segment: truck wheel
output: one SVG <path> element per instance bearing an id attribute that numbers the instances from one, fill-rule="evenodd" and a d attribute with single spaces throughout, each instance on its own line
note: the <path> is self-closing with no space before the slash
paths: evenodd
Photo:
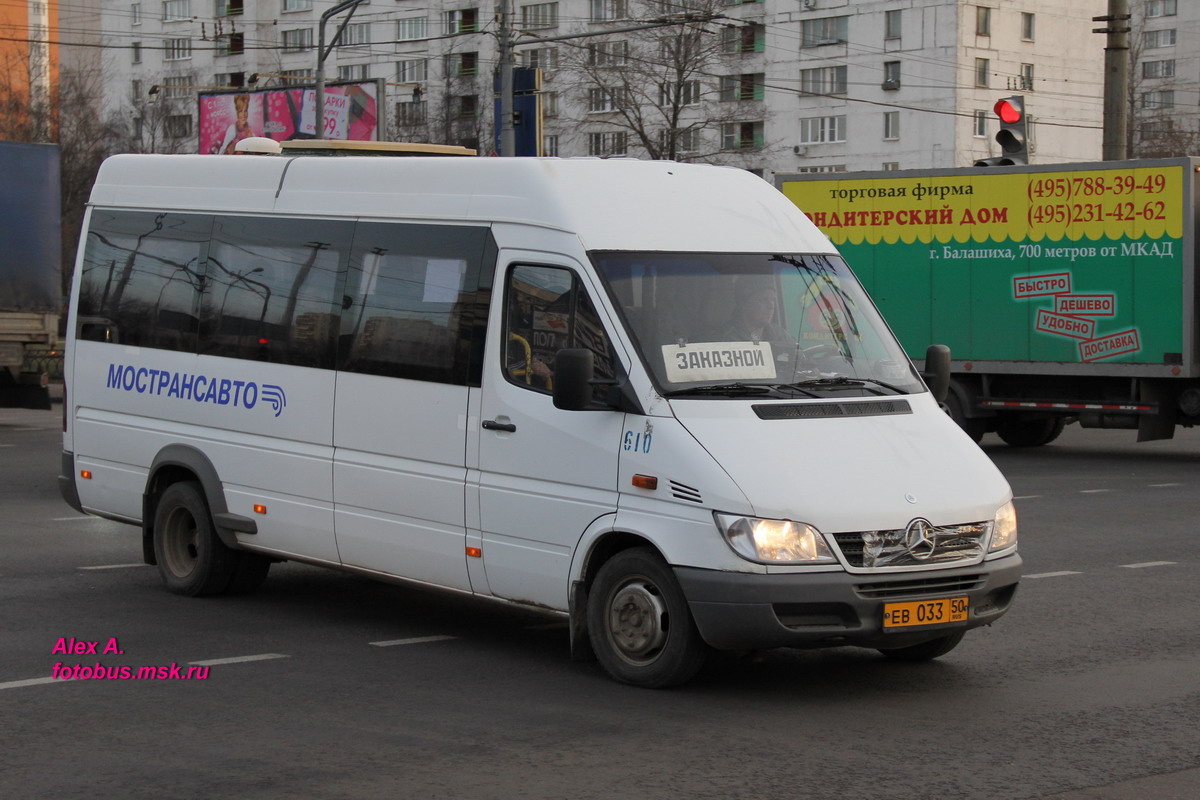
<path id="1" fill-rule="evenodd" d="M 962 402 L 952 390 L 947 396 L 945 402 L 946 412 L 950 417 L 977 445 L 981 440 L 986 428 L 986 424 L 983 420 L 976 418 L 968 418 L 965 414 Z"/>
<path id="2" fill-rule="evenodd" d="M 159 571 L 168 590 L 174 593 L 191 596 L 222 593 L 227 587 L 237 565 L 237 553 L 226 547 L 216 534 L 202 489 L 198 483 L 187 481 L 172 484 L 162 494 L 155 513 L 153 541 Z"/>
<path id="3" fill-rule="evenodd" d="M 931 660 L 946 654 L 955 648 L 963 638 L 966 632 L 959 632 L 931 640 L 920 644 L 907 647 L 888 649 L 880 649 L 879 652 L 890 659 L 913 662 Z"/>
<path id="4" fill-rule="evenodd" d="M 1003 420 L 998 424 L 997 433 L 1004 442 L 1011 446 L 1018 447 L 1032 447 L 1045 445 L 1055 440 L 1063 431 L 1065 424 L 1064 417 L 1052 417 L 1051 418 L 1030 420 Z"/>
<path id="5" fill-rule="evenodd" d="M 695 675 L 707 657 L 707 646 L 700 638 L 682 592 L 669 566 L 650 548 L 633 548 L 619 553 L 602 566 L 588 597 L 588 622 L 590 639 L 597 658 L 609 674 L 620 682 L 647 688 L 660 688 L 682 684 Z"/>

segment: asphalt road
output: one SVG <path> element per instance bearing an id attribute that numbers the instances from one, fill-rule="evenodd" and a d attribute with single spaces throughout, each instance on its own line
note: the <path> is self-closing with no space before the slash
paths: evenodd
<path id="1" fill-rule="evenodd" d="M 1013 610 L 997 625 L 975 631 L 950 655 L 930 664 L 892 663 L 867 650 L 773 651 L 746 658 L 720 655 L 688 686 L 672 691 L 643 691 L 612 683 L 596 665 L 569 662 L 565 627 L 555 618 L 292 564 L 276 565 L 262 592 L 242 597 L 187 599 L 165 593 L 153 568 L 142 566 L 136 529 L 76 514 L 58 497 L 59 410 L 0 412 L 0 797 L 183 798 L 249 797 L 552 798 L 1088 798 L 1200 798 L 1200 575 L 1196 531 L 1200 470 L 1200 432 L 1186 431 L 1170 442 L 1136 445 L 1132 431 L 1068 431 L 1056 444 L 1035 450 L 1014 451 L 988 436 L 983 446 L 1014 484 L 1027 574 Z M 116 666 L 207 666 L 204 680 L 49 680 L 56 663 Z M 114 645 L 120 653 L 74 655 L 52 652 L 59 638 Z"/>

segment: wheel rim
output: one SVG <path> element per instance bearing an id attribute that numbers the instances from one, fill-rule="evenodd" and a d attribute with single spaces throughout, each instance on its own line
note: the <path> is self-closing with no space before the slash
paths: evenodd
<path id="1" fill-rule="evenodd" d="M 184 508 L 174 508 L 167 517 L 163 533 L 164 555 L 167 567 L 172 574 L 178 577 L 185 577 L 192 573 L 198 559 L 198 532 L 196 522 L 191 513 Z"/>
<path id="2" fill-rule="evenodd" d="M 669 615 L 665 603 L 657 586 L 650 579 L 641 576 L 627 578 L 612 592 L 608 606 L 608 637 L 616 654 L 629 664 L 643 666 L 657 659 L 666 643 L 669 630 Z"/>

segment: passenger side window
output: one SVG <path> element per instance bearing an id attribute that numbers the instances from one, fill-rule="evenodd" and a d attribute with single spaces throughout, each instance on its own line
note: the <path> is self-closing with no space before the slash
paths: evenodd
<path id="1" fill-rule="evenodd" d="M 211 216 L 168 213 L 130 212 L 95 209 L 92 213 L 82 264 L 77 336 L 81 339 L 195 353 L 198 327 L 197 313 L 203 278 L 201 266 L 212 225 Z"/>
<path id="2" fill-rule="evenodd" d="M 507 285 L 503 359 L 505 376 L 512 382 L 535 391 L 550 392 L 553 388 L 553 365 L 555 353 L 564 348 L 588 348 L 594 353 L 596 378 L 615 378 L 615 364 L 608 338 L 591 299 L 570 270 L 555 267 L 517 266 L 510 271 Z"/>
<path id="3" fill-rule="evenodd" d="M 343 305 L 339 355 L 339 370 L 418 380 L 478 386 L 492 267 L 496 250 L 489 229 L 482 227 L 438 225 L 363 223 L 356 227 Z"/>
<path id="4" fill-rule="evenodd" d="M 206 267 L 206 287 L 201 314 L 201 353 L 318 368 L 333 368 L 340 311 L 338 299 L 354 223 L 305 219 L 270 219 L 251 217 L 217 217 Z"/>

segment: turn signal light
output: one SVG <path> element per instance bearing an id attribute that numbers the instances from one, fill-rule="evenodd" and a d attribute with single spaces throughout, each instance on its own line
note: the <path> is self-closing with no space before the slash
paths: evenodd
<path id="1" fill-rule="evenodd" d="M 261 514 L 265 515 L 267 513 L 267 509 L 265 505 L 261 504 L 253 504 L 253 511 L 258 514 Z"/>
<path id="2" fill-rule="evenodd" d="M 656 490 L 657 486 L 657 477 L 639 474 L 635 474 L 632 479 L 632 485 L 638 488 L 641 488 L 649 490 Z"/>
<path id="3" fill-rule="evenodd" d="M 481 548 L 467 546 L 466 549 L 466 556 L 473 558 L 482 558 L 482 552 Z"/>
<path id="4" fill-rule="evenodd" d="M 88 480 L 92 479 L 92 472 L 89 470 L 80 470 L 80 478 Z"/>

